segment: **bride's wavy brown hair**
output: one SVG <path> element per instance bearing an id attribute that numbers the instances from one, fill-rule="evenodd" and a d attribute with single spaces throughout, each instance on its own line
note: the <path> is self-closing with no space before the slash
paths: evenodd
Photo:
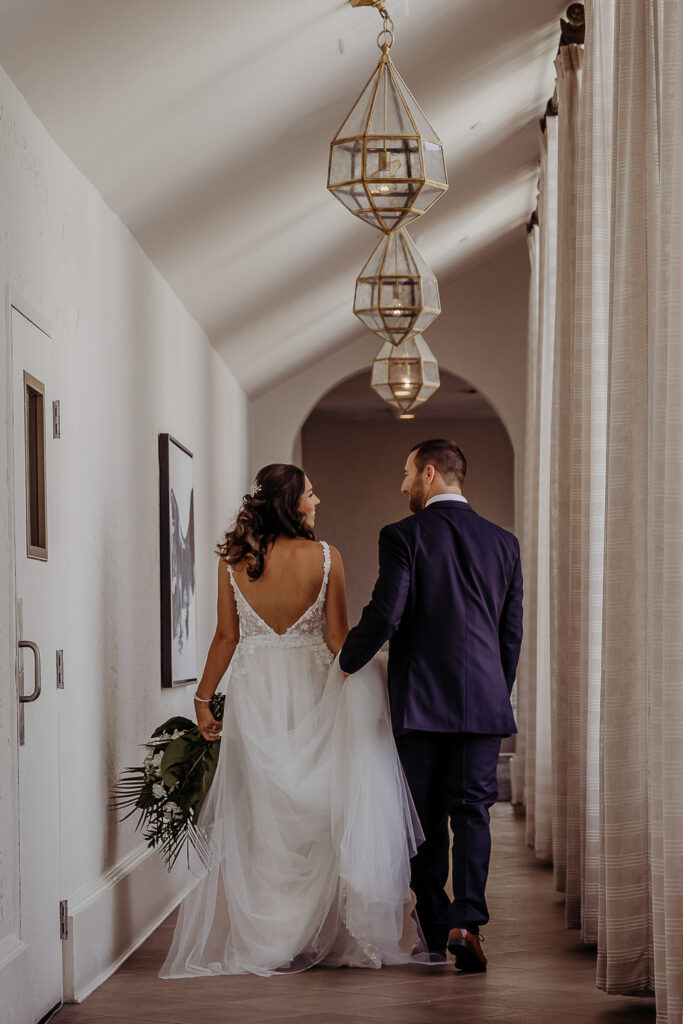
<path id="1" fill-rule="evenodd" d="M 264 572 L 266 556 L 270 545 L 278 536 L 299 537 L 314 540 L 314 533 L 305 523 L 299 508 L 299 502 L 305 491 L 305 475 L 302 469 L 293 465 L 276 463 L 263 467 L 256 476 L 253 493 L 245 494 L 234 527 L 226 532 L 224 540 L 217 547 L 217 553 L 229 565 L 245 562 L 248 578 L 256 581 Z"/>

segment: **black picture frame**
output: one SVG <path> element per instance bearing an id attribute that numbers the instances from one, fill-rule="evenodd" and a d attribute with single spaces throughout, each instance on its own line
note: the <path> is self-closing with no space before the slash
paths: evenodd
<path id="1" fill-rule="evenodd" d="M 160 433 L 158 437 L 159 473 L 160 596 L 161 648 L 161 683 L 164 688 L 197 683 L 196 581 L 195 571 L 193 453 L 169 433 Z"/>

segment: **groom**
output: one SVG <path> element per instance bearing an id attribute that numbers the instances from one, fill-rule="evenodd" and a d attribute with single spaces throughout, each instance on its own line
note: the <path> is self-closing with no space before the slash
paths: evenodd
<path id="1" fill-rule="evenodd" d="M 470 972 L 487 970 L 478 930 L 489 920 L 485 894 L 490 855 L 489 809 L 497 798 L 496 769 L 502 736 L 517 732 L 510 702 L 522 637 L 522 581 L 518 541 L 513 535 L 476 514 L 461 493 L 466 471 L 466 458 L 454 441 L 440 439 L 423 442 L 412 450 L 407 459 L 401 492 L 408 495 L 412 516 L 383 528 L 379 538 L 379 575 L 371 599 L 340 651 L 340 666 L 346 674 L 360 670 L 390 637 L 388 681 L 393 728 L 400 756 L 426 838 L 412 862 L 411 885 L 417 899 L 416 910 L 429 950 L 438 954 L 450 949 L 460 970 Z M 453 832 L 452 867 L 453 901 L 445 893 L 449 867 L 448 819 Z"/>

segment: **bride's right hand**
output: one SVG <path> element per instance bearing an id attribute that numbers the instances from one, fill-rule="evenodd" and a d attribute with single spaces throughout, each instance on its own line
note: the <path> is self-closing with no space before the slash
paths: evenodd
<path id="1" fill-rule="evenodd" d="M 210 741 L 214 741 L 221 738 L 222 724 L 219 720 L 215 719 L 208 707 L 202 705 L 196 709 L 197 724 L 200 732 L 205 740 Z"/>

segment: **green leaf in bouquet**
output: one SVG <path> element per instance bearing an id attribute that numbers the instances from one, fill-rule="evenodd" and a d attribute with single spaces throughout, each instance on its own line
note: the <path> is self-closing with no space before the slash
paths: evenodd
<path id="1" fill-rule="evenodd" d="M 204 758 L 204 769 L 198 793 L 192 803 L 193 821 L 196 822 L 214 778 L 219 755 L 220 743 L 221 742 L 217 741 L 210 744 Z"/>
<path id="2" fill-rule="evenodd" d="M 181 775 L 192 757 L 192 737 L 185 734 L 169 742 L 164 751 L 160 765 L 161 774 L 165 785 L 172 785 L 180 776 L 177 770 L 173 772 L 173 768 L 180 769 Z"/>

